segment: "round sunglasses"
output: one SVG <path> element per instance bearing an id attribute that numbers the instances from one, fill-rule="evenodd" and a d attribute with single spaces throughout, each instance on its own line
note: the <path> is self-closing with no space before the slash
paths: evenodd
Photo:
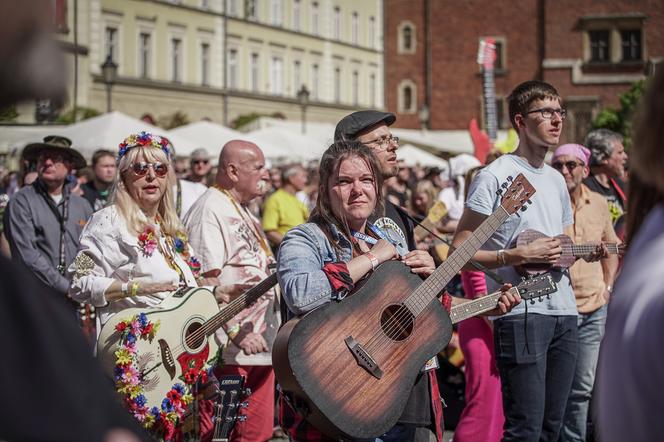
<path id="1" fill-rule="evenodd" d="M 160 162 L 152 163 L 140 162 L 131 164 L 131 168 L 134 174 L 140 177 L 147 175 L 149 168 L 152 167 L 154 174 L 158 177 L 163 177 L 167 175 L 169 169 L 168 165 Z"/>

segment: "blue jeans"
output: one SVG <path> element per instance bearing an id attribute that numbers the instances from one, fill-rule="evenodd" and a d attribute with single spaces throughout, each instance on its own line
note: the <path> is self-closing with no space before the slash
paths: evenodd
<path id="1" fill-rule="evenodd" d="M 542 441 L 557 441 L 562 424 L 566 405 L 573 379 L 578 347 L 577 316 L 558 316 L 535 314 L 528 314 L 527 320 L 525 315 L 515 315 L 499 319 L 494 322 L 494 340 L 497 365 L 500 373 L 503 393 L 503 406 L 505 417 L 503 441 L 533 442 Z"/>
<path id="2" fill-rule="evenodd" d="M 586 442 L 586 427 L 588 416 L 588 411 L 594 384 L 601 340 L 604 334 L 607 312 L 607 306 L 605 305 L 590 314 L 579 314 L 578 323 L 579 348 L 574 378 L 570 395 L 568 399 L 564 422 L 560 437 L 560 441 L 571 441 Z"/>

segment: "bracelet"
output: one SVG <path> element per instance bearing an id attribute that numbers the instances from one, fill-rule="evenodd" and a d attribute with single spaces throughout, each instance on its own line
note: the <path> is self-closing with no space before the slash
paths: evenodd
<path id="1" fill-rule="evenodd" d="M 126 282 L 121 285 L 121 292 L 123 297 L 128 297 L 129 295 L 129 287 L 128 289 L 129 284 L 130 283 Z"/>
<path id="2" fill-rule="evenodd" d="M 240 332 L 240 327 L 239 323 L 237 323 L 229 328 L 226 332 L 230 340 L 234 339 Z"/>
<path id="3" fill-rule="evenodd" d="M 372 268 L 372 270 L 375 270 L 378 266 L 380 263 L 378 259 L 374 254 L 370 252 L 367 252 L 363 255 L 365 256 L 370 260 Z"/>
<path id="4" fill-rule="evenodd" d="M 606 290 L 610 293 L 612 293 L 613 289 L 613 286 L 611 284 L 607 284 L 609 285 L 606 285 Z"/>
<path id="5" fill-rule="evenodd" d="M 131 296 L 133 297 L 138 295 L 139 283 L 137 282 L 133 282 L 131 285 Z"/>
<path id="6" fill-rule="evenodd" d="M 499 249 L 497 252 L 497 261 L 501 266 L 505 266 L 506 265 L 505 250 L 506 249 Z"/>

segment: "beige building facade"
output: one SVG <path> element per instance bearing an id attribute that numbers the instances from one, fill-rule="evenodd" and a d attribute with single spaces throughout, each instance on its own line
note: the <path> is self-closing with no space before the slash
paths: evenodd
<path id="1" fill-rule="evenodd" d="M 383 108 L 383 0 L 205 0 L 56 0 L 55 4 L 67 22 L 60 25 L 58 36 L 66 52 L 70 75 L 69 101 L 61 108 L 61 113 L 77 105 L 105 112 L 107 108 L 107 86 L 103 80 L 101 66 L 109 56 L 118 66 L 117 79 L 111 90 L 111 108 L 138 118 L 148 114 L 159 122 L 178 112 L 192 122 L 207 118 L 215 122 L 228 124 L 240 116 L 255 113 L 263 115 L 279 114 L 288 119 L 300 120 L 302 108 L 297 93 L 304 85 L 309 92 L 307 121 L 334 122 L 352 110 L 369 107 Z M 21 122 L 35 122 L 34 102 L 18 107 Z"/>

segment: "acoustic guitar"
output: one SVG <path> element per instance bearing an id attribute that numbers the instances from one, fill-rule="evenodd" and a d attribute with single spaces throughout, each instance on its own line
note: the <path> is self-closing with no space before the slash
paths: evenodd
<path id="1" fill-rule="evenodd" d="M 244 422 L 247 417 L 239 414 L 239 409 L 245 409 L 249 406 L 247 402 L 241 402 L 251 393 L 250 389 L 243 389 L 245 380 L 244 376 L 238 375 L 228 375 L 219 379 L 219 386 L 220 390 L 218 399 L 215 404 L 214 414 L 213 418 L 214 426 L 212 438 L 212 442 L 228 442 L 232 431 L 237 421 Z"/>
<path id="2" fill-rule="evenodd" d="M 527 275 L 542 273 L 551 269 L 561 270 L 569 267 L 574 264 L 577 258 L 582 258 L 591 254 L 597 249 L 598 244 L 574 244 L 571 238 L 566 235 L 562 234 L 554 237 L 560 241 L 562 250 L 561 256 L 553 263 L 529 263 L 517 266 L 517 270 L 522 274 Z M 540 238 L 550 238 L 550 236 L 532 229 L 522 231 L 517 237 L 516 246 L 522 246 L 527 245 Z M 624 255 L 626 248 L 626 244 L 608 243 L 604 243 L 610 255 L 611 254 Z"/>
<path id="3" fill-rule="evenodd" d="M 280 387 L 306 406 L 300 412 L 311 424 L 330 437 L 374 438 L 390 429 L 402 413 L 417 375 L 425 362 L 441 351 L 449 341 L 452 331 L 452 321 L 438 299 L 447 284 L 507 218 L 519 210 L 525 210 L 525 204 L 536 191 L 521 173 L 511 184 L 505 183 L 499 191 L 503 195 L 500 205 L 457 250 L 424 281 L 400 261 L 388 261 L 378 266 L 371 276 L 356 291 L 341 302 L 333 302 L 286 323 L 279 331 L 273 349 L 273 365 Z"/>
<path id="4" fill-rule="evenodd" d="M 213 294 L 208 289 L 186 287 L 173 292 L 159 304 L 158 308 L 132 308 L 116 313 L 103 325 L 97 343 L 97 355 L 106 374 L 113 379 L 117 359 L 116 352 L 122 343 L 122 333 L 115 328 L 118 324 L 142 313 L 153 323 L 161 324 L 153 338 L 140 337 L 136 339 L 135 369 L 137 370 L 141 388 L 149 408 L 155 406 L 160 410 L 162 401 L 175 383 L 181 383 L 185 372 L 193 367 L 199 370 L 209 368 L 208 362 L 215 357 L 218 347 L 214 338 L 210 339 L 218 329 L 243 310 L 253 303 L 277 283 L 276 273 L 265 279 L 220 310 Z"/>

